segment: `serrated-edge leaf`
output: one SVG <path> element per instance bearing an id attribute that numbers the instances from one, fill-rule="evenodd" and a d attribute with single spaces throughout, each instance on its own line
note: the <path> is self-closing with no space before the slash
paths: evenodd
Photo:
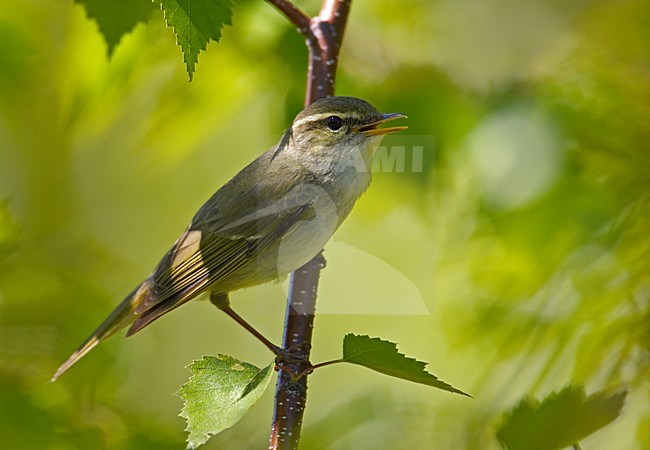
<path id="1" fill-rule="evenodd" d="M 554 392 L 541 401 L 534 400 L 527 398 L 520 401 L 505 418 L 496 433 L 498 439 L 508 450 L 523 450 L 533 448 L 542 450 L 561 449 L 577 443 L 591 434 L 609 424 L 619 416 L 625 402 L 627 391 L 622 391 L 612 394 L 598 392 L 588 397 L 582 388 L 570 386 L 558 392 Z"/>
<path id="2" fill-rule="evenodd" d="M 372 338 L 366 335 L 356 335 L 351 333 L 344 336 L 342 361 L 363 366 L 372 370 L 394 377 L 426 385 L 447 391 L 471 397 L 466 393 L 440 380 L 425 369 L 427 363 L 416 360 L 399 352 L 395 343 L 377 338 Z"/>
<path id="3" fill-rule="evenodd" d="M 175 395 L 182 399 L 184 403 L 180 416 L 187 420 L 188 448 L 196 448 L 204 443 L 212 436 L 230 427 L 240 420 L 250 408 L 262 395 L 269 383 L 273 370 L 273 363 L 261 369 L 253 365 L 226 355 L 204 356 L 187 366 L 192 373 L 188 381 L 179 388 Z"/>
<path id="4" fill-rule="evenodd" d="M 190 82 L 192 80 L 199 53 L 206 49 L 210 40 L 219 41 L 221 37 L 221 31 L 224 25 L 232 25 L 232 0 L 152 0 L 160 5 L 167 26 L 173 29 L 176 38 L 176 42 L 181 48 Z"/>
<path id="5" fill-rule="evenodd" d="M 111 55 L 117 45 L 121 40 L 123 36 L 131 32 L 139 23 L 143 23 L 149 20 L 155 7 L 151 0 L 115 0 L 111 1 L 101 0 L 74 0 L 74 2 L 82 6 L 88 17 L 96 22 L 101 33 L 107 45 L 109 55 Z"/>

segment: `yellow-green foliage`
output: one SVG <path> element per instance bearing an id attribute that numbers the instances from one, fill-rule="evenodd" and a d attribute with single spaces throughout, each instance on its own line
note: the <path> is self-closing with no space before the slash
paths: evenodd
<path id="1" fill-rule="evenodd" d="M 650 253 L 650 4 L 646 0 L 563 2 L 536 0 L 354 1 L 339 68 L 337 93 L 365 98 L 382 110 L 408 113 L 409 135 L 387 137 L 387 149 L 405 145 L 405 171 L 382 170 L 327 249 L 315 329 L 313 362 L 340 357 L 341 338 L 348 333 L 376 336 L 398 343 L 409 356 L 429 363 L 427 370 L 475 398 L 471 399 L 346 365 L 324 367 L 311 375 L 303 443 L 305 449 L 498 449 L 497 432 L 517 406 L 541 404 L 554 392 L 582 392 L 589 398 L 626 398 L 622 415 L 581 443 L 584 449 L 649 449 Z M 233 27 L 224 27 L 221 41 L 203 51 L 190 84 L 172 34 L 155 8 L 151 22 L 140 23 L 109 52 L 96 22 L 87 18 L 82 5 L 52 0 L 3 0 L 0 4 L 0 447 L 27 449 L 139 449 L 181 448 L 185 439 L 180 400 L 172 395 L 187 378 L 186 364 L 205 355 L 227 354 L 264 367 L 270 354 L 207 302 L 191 302 L 127 341 L 111 338 L 54 384 L 46 383 L 55 369 L 137 282 L 146 276 L 209 195 L 278 138 L 303 103 L 306 62 L 304 39 L 263 0 L 240 1 L 233 11 Z M 270 285 L 233 294 L 233 306 L 275 342 L 281 341 L 286 285 Z M 270 388 L 242 422 L 213 438 L 204 448 L 264 448 L 270 428 L 272 393 Z M 413 171 L 410 159 L 416 146 L 423 147 L 422 171 Z M 300 6 L 313 13 L 321 2 L 305 1 Z"/>

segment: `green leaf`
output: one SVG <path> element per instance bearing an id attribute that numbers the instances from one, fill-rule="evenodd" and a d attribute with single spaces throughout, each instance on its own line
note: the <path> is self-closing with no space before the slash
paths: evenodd
<path id="1" fill-rule="evenodd" d="M 190 378 L 175 394 L 185 402 L 180 415 L 187 420 L 188 441 L 188 448 L 195 448 L 203 444 L 212 436 L 230 427 L 240 420 L 249 409 L 261 396 L 268 384 L 273 370 L 273 364 L 261 369 L 248 363 L 241 361 L 226 355 L 204 356 L 201 360 L 196 360 L 187 367 L 193 372 Z"/>
<path id="2" fill-rule="evenodd" d="M 172 27 L 177 38 L 177 44 L 181 47 L 190 81 L 192 80 L 199 52 L 206 49 L 209 40 L 219 41 L 223 25 L 232 25 L 232 0 L 153 0 L 159 4 L 164 13 L 167 26 Z"/>
<path id="3" fill-rule="evenodd" d="M 99 29 L 105 39 L 108 46 L 109 54 L 112 52 L 123 36 L 129 32 L 140 22 L 144 22 L 148 20 L 155 9 L 155 6 L 152 0 L 75 0 L 75 2 L 82 5 L 86 11 L 87 15 L 98 23 Z"/>
<path id="4" fill-rule="evenodd" d="M 548 450 L 564 448 L 573 445 L 603 427 L 607 425 L 618 417 L 625 402 L 627 392 L 623 391 L 609 395 L 603 392 L 587 397 L 581 388 L 568 387 L 557 393 L 553 393 L 540 402 L 527 399 L 522 400 L 511 412 L 497 432 L 497 437 L 504 447 L 510 450 L 529 449 Z"/>
<path id="5" fill-rule="evenodd" d="M 351 334 L 347 334 L 344 339 L 342 361 L 363 366 L 381 373 L 417 383 L 423 384 L 451 392 L 469 396 L 465 393 L 440 380 L 425 370 L 426 363 L 416 360 L 398 352 L 396 344 L 379 338 L 373 338 Z"/>

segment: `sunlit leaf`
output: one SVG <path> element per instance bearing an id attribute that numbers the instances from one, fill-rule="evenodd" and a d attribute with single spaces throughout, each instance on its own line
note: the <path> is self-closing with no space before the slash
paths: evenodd
<path id="1" fill-rule="evenodd" d="M 184 56 L 184 60 L 190 81 L 193 76 L 200 51 L 205 50 L 209 40 L 219 41 L 223 25 L 232 25 L 232 5 L 231 0 L 154 0 L 161 5 L 167 25 L 173 29 Z"/>
<path id="2" fill-rule="evenodd" d="M 568 387 L 559 392 L 552 394 L 540 402 L 527 399 L 523 400 L 515 407 L 497 432 L 497 437 L 504 447 L 510 450 L 526 450 L 531 449 L 546 450 L 561 449 L 577 443 L 594 432 L 607 425 L 618 417 L 624 404 L 627 392 L 623 391 L 611 395 L 603 392 L 586 397 L 582 388 Z"/>
<path id="3" fill-rule="evenodd" d="M 372 338 L 368 336 L 363 336 L 348 334 L 344 337 L 342 361 L 363 366 L 383 374 L 434 387 L 450 392 L 469 396 L 469 395 L 440 380 L 435 376 L 425 370 L 427 363 L 416 360 L 398 352 L 396 344 L 379 338 Z"/>
<path id="4" fill-rule="evenodd" d="M 240 420 L 253 404 L 259 399 L 266 388 L 273 372 L 273 364 L 262 369 L 250 364 L 225 355 L 218 355 L 217 357 L 207 356 L 195 361 L 188 366 L 192 373 L 191 378 L 176 393 L 185 403 L 180 415 L 187 420 L 188 441 L 188 448 L 195 448 L 205 443 L 210 437 L 230 427 Z"/>
<path id="5" fill-rule="evenodd" d="M 74 0 L 84 7 L 88 16 L 97 21 L 100 30 L 106 41 L 110 54 L 119 42 L 124 34 L 128 33 L 140 22 L 144 22 L 148 20 L 155 9 L 154 3 L 150 0 Z"/>

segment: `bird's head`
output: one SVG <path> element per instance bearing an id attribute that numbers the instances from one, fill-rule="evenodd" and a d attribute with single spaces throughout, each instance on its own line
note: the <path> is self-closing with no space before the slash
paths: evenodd
<path id="1" fill-rule="evenodd" d="M 352 97 L 329 97 L 319 100 L 308 106 L 297 115 L 290 130 L 293 142 L 304 151 L 311 148 L 329 148 L 334 149 L 342 147 L 355 148 L 363 148 L 370 147 L 374 150 L 384 135 L 404 130 L 406 126 L 380 127 L 386 123 L 399 118 L 407 118 L 404 114 L 399 113 L 383 114 L 366 101 Z"/>

